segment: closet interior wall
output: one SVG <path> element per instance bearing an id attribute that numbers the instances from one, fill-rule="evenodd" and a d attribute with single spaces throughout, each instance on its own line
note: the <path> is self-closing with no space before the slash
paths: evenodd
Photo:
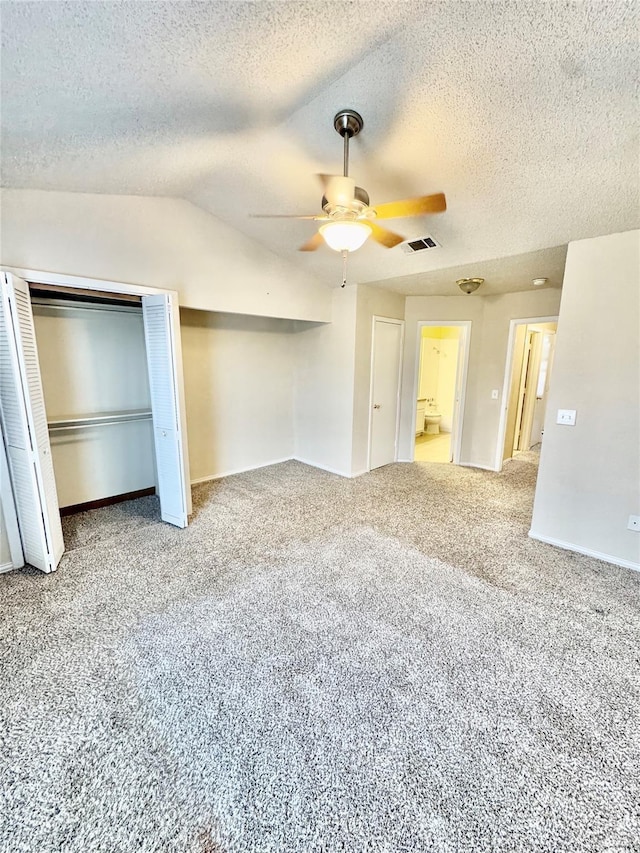
<path id="1" fill-rule="evenodd" d="M 32 304 L 39 359 L 59 504 L 65 508 L 155 488 L 156 478 L 150 399 L 142 311 L 140 301 L 82 299 L 64 294 L 52 296 L 32 291 Z"/>

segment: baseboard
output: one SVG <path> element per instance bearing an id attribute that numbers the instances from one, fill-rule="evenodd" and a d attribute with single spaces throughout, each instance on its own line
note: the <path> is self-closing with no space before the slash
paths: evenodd
<path id="1" fill-rule="evenodd" d="M 562 549 L 588 556 L 611 564 L 637 571 L 640 571 L 640 563 L 626 560 L 610 555 L 550 537 L 535 533 L 533 530 L 529 530 L 528 536 L 533 539 L 558 547 Z"/>
<path id="2" fill-rule="evenodd" d="M 60 507 L 60 516 L 66 516 L 112 505 L 126 501 L 137 499 L 143 497 L 155 495 L 156 491 L 155 487 L 149 487 L 147 488 L 104 498 L 67 506 Z"/>
<path id="3" fill-rule="evenodd" d="M 354 475 L 340 471 L 336 469 L 299 457 L 293 457 L 294 460 L 318 469 L 346 478 L 350 478 Z"/>
<path id="4" fill-rule="evenodd" d="M 456 463 L 452 463 L 462 467 L 466 467 L 489 471 L 495 473 L 499 473 L 499 470 L 492 466 L 482 465 L 476 463 L 466 462 L 460 462 Z"/>
<path id="5" fill-rule="evenodd" d="M 290 461 L 294 458 L 289 456 L 261 463 L 258 465 L 229 470 L 225 472 L 209 475 L 191 480 L 191 485 L 195 485 L 220 479 L 230 476 L 256 470 L 273 465 L 280 464 L 287 461 Z"/>
<path id="6" fill-rule="evenodd" d="M 14 568 L 13 563 L 9 562 L 7 563 L 0 564 L 0 574 L 8 572 L 13 570 Z"/>

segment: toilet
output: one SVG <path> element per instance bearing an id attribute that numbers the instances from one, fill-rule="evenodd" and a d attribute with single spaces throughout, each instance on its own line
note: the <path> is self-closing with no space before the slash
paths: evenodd
<path id="1" fill-rule="evenodd" d="M 441 414 L 434 411 L 428 410 L 425 414 L 425 433 L 431 435 L 436 435 L 440 433 Z"/>

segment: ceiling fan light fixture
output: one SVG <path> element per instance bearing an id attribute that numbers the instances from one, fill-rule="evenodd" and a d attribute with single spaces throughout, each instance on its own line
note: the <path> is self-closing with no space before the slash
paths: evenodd
<path id="1" fill-rule="evenodd" d="M 347 220 L 345 221 L 332 221 L 325 224 L 320 227 L 319 231 L 322 236 L 329 247 L 335 251 L 340 252 L 351 252 L 360 248 L 365 242 L 372 232 L 372 228 L 367 223 L 360 221 Z"/>

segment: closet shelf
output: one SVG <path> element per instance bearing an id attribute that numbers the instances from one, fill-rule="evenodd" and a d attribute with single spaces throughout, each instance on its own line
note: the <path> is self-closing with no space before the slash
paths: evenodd
<path id="1" fill-rule="evenodd" d="M 54 432 L 88 428 L 96 426 L 111 425 L 143 420 L 150 420 L 152 416 L 151 410 L 130 410 L 128 411 L 116 411 L 87 416 L 76 416 L 62 419 L 58 419 L 48 422 L 48 428 L 50 433 Z"/>

